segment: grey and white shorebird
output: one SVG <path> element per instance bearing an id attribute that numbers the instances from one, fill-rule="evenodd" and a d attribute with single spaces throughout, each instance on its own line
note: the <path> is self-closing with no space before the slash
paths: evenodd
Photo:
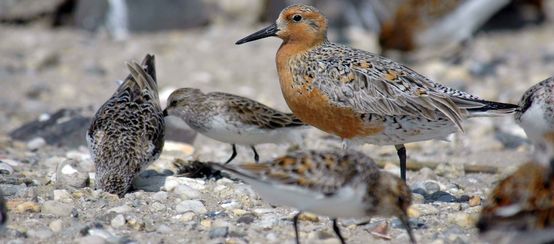
<path id="1" fill-rule="evenodd" d="M 408 219 L 407 210 L 411 203 L 411 191 L 404 181 L 390 173 L 381 171 L 372 159 L 361 153 L 352 151 L 347 153 L 339 152 L 326 152 L 309 151 L 292 153 L 269 162 L 257 164 L 223 165 L 215 163 L 208 163 L 214 168 L 228 172 L 249 184 L 264 200 L 272 204 L 291 207 L 300 210 L 293 219 L 297 243 L 299 243 L 298 228 L 298 217 L 304 211 L 332 218 L 334 232 L 342 243 L 346 243 L 337 224 L 337 218 L 356 218 L 376 216 L 388 217 L 393 216 L 398 217 L 406 229 L 412 243 L 416 242 Z"/>
<path id="2" fill-rule="evenodd" d="M 554 77 L 550 77 L 529 88 L 523 95 L 519 104 L 520 107 L 515 114 L 515 120 L 524 130 L 535 148 L 532 154 L 533 159 L 522 165 L 511 175 L 500 181 L 498 185 L 494 188 L 484 205 L 477 225 L 482 237 L 493 242 L 514 243 L 554 243 Z"/>
<path id="3" fill-rule="evenodd" d="M 237 156 L 236 145 L 250 146 L 254 153 L 254 158 L 257 163 L 260 159 L 254 145 L 269 143 L 278 144 L 299 142 L 302 138 L 302 131 L 308 127 L 292 114 L 278 111 L 261 103 L 245 97 L 219 92 L 203 93 L 200 89 L 192 88 L 181 88 L 172 92 L 168 99 L 167 106 L 164 112 L 164 116 L 175 116 L 180 118 L 196 131 L 208 137 L 218 141 L 232 144 L 232 155 L 225 163 L 231 162 Z"/>
<path id="4" fill-rule="evenodd" d="M 122 197 L 130 189 L 133 179 L 152 162 L 158 158 L 162 151 L 164 143 L 165 124 L 159 99 L 155 68 L 155 60 L 153 55 L 146 55 L 141 65 L 135 62 L 127 64 L 131 74 L 123 82 L 109 100 L 102 105 L 95 115 L 87 132 L 86 137 L 91 155 L 96 167 L 96 187 L 105 191 Z"/>
<path id="5" fill-rule="evenodd" d="M 350 142 L 383 145 L 395 145 L 399 159 L 402 179 L 406 180 L 406 148 L 403 144 L 434 139 L 442 139 L 458 130 L 463 131 L 462 122 L 466 117 L 493 116 L 513 113 L 517 105 L 487 101 L 471 94 L 444 86 L 429 79 L 407 67 L 390 59 L 365 51 L 330 42 L 327 38 L 327 19 L 318 9 L 305 5 L 293 5 L 283 9 L 275 23 L 236 42 L 241 44 L 272 36 L 280 37 L 283 41 L 276 54 L 276 64 L 283 95 L 292 112 L 305 123 L 342 138 L 347 146 Z"/>
<path id="6" fill-rule="evenodd" d="M 554 154 L 554 151 L 550 152 L 543 152 L 551 149 L 548 146 L 549 140 L 554 140 L 554 77 L 551 77 L 536 84 L 527 90 L 522 97 L 519 104 L 519 108 L 514 115 L 516 123 L 520 125 L 523 128 L 529 139 L 534 145 L 535 157 L 540 157 L 540 155 L 545 155 Z M 548 157 L 538 158 L 536 159 L 544 164 L 552 164 L 550 167 L 554 168 L 554 162 L 550 162 Z"/>

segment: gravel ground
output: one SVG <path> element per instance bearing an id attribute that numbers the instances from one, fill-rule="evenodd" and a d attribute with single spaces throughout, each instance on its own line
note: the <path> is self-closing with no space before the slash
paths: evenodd
<path id="1" fill-rule="evenodd" d="M 7 196 L 10 219 L 7 227 L 0 235 L 0 243 L 124 243 L 132 240 L 141 243 L 293 243 L 294 237 L 291 220 L 295 210 L 271 206 L 264 202 L 245 184 L 226 178 L 187 178 L 173 175 L 177 170 L 173 163 L 191 159 L 223 161 L 230 155 L 230 146 L 199 136 L 193 145 L 168 142 L 160 159 L 135 182 L 136 191 L 128 194 L 122 199 L 90 188 L 93 165 L 85 147 L 69 148 L 46 145 L 43 140 L 13 141 L 7 136 L 9 132 L 27 122 L 62 108 L 98 107 L 111 95 L 116 86 L 115 80 L 122 79 L 127 73 L 124 62 L 131 59 L 140 60 L 146 52 L 156 54 L 161 97 L 166 97 L 172 89 L 179 87 L 197 87 L 207 91 L 224 91 L 251 97 L 282 110 L 288 110 L 279 92 L 273 56 L 279 44 L 278 39 L 270 39 L 236 47 L 233 42 L 256 29 L 231 26 L 212 26 L 199 30 L 136 35 L 124 43 L 110 41 L 104 34 L 95 35 L 68 29 L 50 30 L 37 25 L 23 28 L 0 26 L 0 83 L 0 161 L 0 187 Z M 408 144 L 408 160 L 428 166 L 408 173 L 408 182 L 414 191 L 415 203 L 410 212 L 416 236 L 420 243 L 480 243 L 474 224 L 480 210 L 480 203 L 496 182 L 528 158 L 529 146 L 522 131 L 508 118 L 473 118 L 464 124 L 466 132 L 446 138 L 452 142 L 438 141 Z M 462 89 L 487 99 L 516 103 L 523 92 L 531 85 L 551 75 L 554 62 L 554 25 L 548 24 L 523 30 L 479 34 L 463 54 L 464 60 L 456 65 L 442 59 L 427 59 L 412 65 L 415 70 L 447 85 Z M 341 220 L 341 226 L 348 243 L 406 243 L 407 235 L 395 219 L 374 218 L 369 225 L 355 226 L 363 220 Z M 306 215 L 301 222 L 301 240 L 310 243 L 336 243 L 328 218 Z M 398 172 L 396 155 L 393 146 L 383 147 L 364 145 L 358 148 L 385 165 L 385 171 Z M 307 133 L 301 148 L 318 149 L 336 149 L 341 146 L 337 140 L 314 129 Z M 352 45 L 375 51 L 371 36 L 358 30 L 351 30 Z M 289 151 L 287 146 L 262 145 L 257 149 L 264 161 Z M 386 219 L 390 223 L 388 234 L 392 241 L 381 240 L 370 233 L 371 229 L 381 226 Z M 464 171 L 464 163 L 499 168 L 496 173 L 470 173 Z M 239 148 L 239 155 L 234 163 L 253 160 L 249 148 Z"/>

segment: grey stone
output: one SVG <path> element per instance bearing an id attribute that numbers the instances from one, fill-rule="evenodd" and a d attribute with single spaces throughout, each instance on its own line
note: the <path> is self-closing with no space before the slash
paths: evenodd
<path id="1" fill-rule="evenodd" d="M 225 226 L 226 227 L 217 227 L 210 229 L 209 234 L 209 238 L 211 239 L 225 237 L 229 234 L 228 233 L 229 228 Z"/>
<path id="2" fill-rule="evenodd" d="M 50 115 L 48 119 L 43 121 L 37 120 L 27 123 L 14 130 L 9 133 L 10 137 L 17 140 L 28 141 L 38 137 L 43 138 L 47 144 L 75 148 L 86 144 L 85 138 L 86 132 L 90 123 L 91 115 L 94 111 L 90 109 L 61 109 Z"/>
<path id="3" fill-rule="evenodd" d="M 78 161 L 70 159 L 68 159 L 59 164 L 57 168 L 56 177 L 56 186 L 60 188 L 82 188 L 88 186 L 89 182 L 89 176 L 88 172 L 84 172 L 84 171 L 80 166 Z"/>
<path id="4" fill-rule="evenodd" d="M 50 214 L 56 216 L 65 217 L 70 216 L 73 208 L 74 207 L 70 204 L 63 203 L 55 201 L 47 201 L 42 204 L 41 211 L 44 214 Z"/>
<path id="5" fill-rule="evenodd" d="M 203 214 L 207 213 L 207 209 L 206 208 L 202 202 L 197 200 L 185 200 L 181 202 L 175 208 L 178 213 L 184 213 L 190 211 L 191 211 L 197 214 Z"/>
<path id="6" fill-rule="evenodd" d="M 30 229 L 27 233 L 29 237 L 34 237 L 40 239 L 45 239 L 50 238 L 53 234 L 52 230 L 40 228 L 42 229 Z"/>
<path id="7" fill-rule="evenodd" d="M 27 146 L 29 150 L 36 150 L 40 148 L 46 144 L 46 141 L 41 137 L 35 137 L 27 142 Z"/>
<path id="8" fill-rule="evenodd" d="M 13 174 L 14 171 L 12 167 L 8 164 L 1 161 L 0 162 L 0 175 L 9 175 Z"/>
<path id="9" fill-rule="evenodd" d="M 122 214 L 118 214 L 116 217 L 111 220 L 111 226 L 115 228 L 118 228 L 124 226 L 126 222 L 125 218 Z"/>

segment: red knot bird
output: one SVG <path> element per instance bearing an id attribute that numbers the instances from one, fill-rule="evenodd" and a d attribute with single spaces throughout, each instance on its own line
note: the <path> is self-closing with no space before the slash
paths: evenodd
<path id="1" fill-rule="evenodd" d="M 179 117 L 187 123 L 191 128 L 204 135 L 215 140 L 232 144 L 232 155 L 225 163 L 231 162 L 237 156 L 236 144 L 250 146 L 254 153 L 254 158 L 257 163 L 260 159 L 254 145 L 269 143 L 295 143 L 300 141 L 302 136 L 301 130 L 309 127 L 290 113 L 283 113 L 251 99 L 227 93 L 217 92 L 203 93 L 200 89 L 192 88 L 182 88 L 174 91 L 168 98 L 167 107 L 164 111 L 165 116 L 171 115 Z"/>
<path id="2" fill-rule="evenodd" d="M 517 123 L 523 128 L 529 139 L 534 145 L 535 157 L 542 155 L 549 155 L 549 153 L 544 151 L 549 150 L 548 143 L 550 140 L 554 140 L 554 77 L 551 77 L 538 83 L 527 90 L 524 94 L 519 104 L 520 108 L 516 112 L 514 116 Z M 549 158 L 538 159 L 541 163 L 550 164 Z M 554 168 L 554 164 L 550 166 Z M 550 153 L 554 154 L 554 151 Z"/>
<path id="3" fill-rule="evenodd" d="M 228 172 L 251 185 L 256 192 L 266 201 L 272 204 L 292 207 L 300 210 L 293 219 L 293 223 L 296 236 L 296 242 L 299 243 L 298 228 L 298 217 L 304 211 L 332 218 L 333 230 L 342 243 L 346 243 L 337 224 L 337 218 L 355 218 L 377 216 L 387 217 L 392 216 L 398 217 L 408 233 L 411 242 L 416 243 L 408 219 L 407 210 L 411 203 L 411 192 L 407 185 L 398 177 L 387 172 L 381 171 L 372 159 L 359 152 L 351 152 L 345 153 L 308 151 L 306 152 L 295 152 L 266 163 L 255 164 L 225 165 L 214 163 L 208 163 L 214 168 Z"/>
<path id="4" fill-rule="evenodd" d="M 400 160 L 401 176 L 405 181 L 406 161 L 406 152 L 405 143 L 444 138 L 458 130 L 463 131 L 461 121 L 468 117 L 501 115 L 511 113 L 516 109 L 516 105 L 487 101 L 470 94 L 450 88 L 434 82 L 403 65 L 391 60 L 366 51 L 355 49 L 327 41 L 327 19 L 317 8 L 304 5 L 294 5 L 283 9 L 275 23 L 236 42 L 237 45 L 267 37 L 276 36 L 284 40 L 276 55 L 276 63 L 283 95 L 292 112 L 301 120 L 324 131 L 341 137 L 347 146 L 350 142 L 367 143 L 382 145 L 395 145 Z"/>
<path id="5" fill-rule="evenodd" d="M 123 82 L 109 100 L 102 105 L 95 115 L 87 132 L 86 137 L 96 169 L 96 187 L 110 193 L 123 197 L 130 188 L 133 179 L 161 154 L 164 143 L 165 124 L 158 96 L 158 90 L 155 72 L 155 61 L 153 55 L 147 55 L 141 65 L 135 62 L 127 65 L 131 73 Z"/>

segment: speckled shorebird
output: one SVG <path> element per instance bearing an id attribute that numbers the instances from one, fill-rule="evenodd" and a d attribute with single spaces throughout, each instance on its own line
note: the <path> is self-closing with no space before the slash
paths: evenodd
<path id="1" fill-rule="evenodd" d="M 398 217 L 407 230 L 411 242 L 415 244 L 415 239 L 408 221 L 407 210 L 411 203 L 411 192 L 407 185 L 398 177 L 387 172 L 380 171 L 372 159 L 358 152 L 341 153 L 308 151 L 310 152 L 296 152 L 276 159 L 271 162 L 257 164 L 225 165 L 210 163 L 212 167 L 229 172 L 252 186 L 255 191 L 266 201 L 272 204 L 281 205 L 295 208 L 299 210 L 293 219 L 297 243 L 299 243 L 298 228 L 298 217 L 304 211 L 333 218 L 333 229 L 341 243 L 345 243 L 337 224 L 337 218 L 355 218 L 375 216 L 381 216 L 385 217 L 394 216 Z"/>
<path id="2" fill-rule="evenodd" d="M 519 167 L 517 171 L 500 182 L 491 193 L 482 210 L 477 226 L 484 238 L 498 242 L 500 237 L 512 243 L 554 243 L 554 78 L 552 77 L 533 86 L 524 93 L 515 116 L 517 123 L 522 126 L 529 138 L 535 146 L 533 154 L 533 160 Z"/>
<path id="3" fill-rule="evenodd" d="M 483 238 L 491 241 L 491 243 L 554 243 L 554 175 L 549 167 L 537 161 L 533 161 L 528 163 L 521 165 L 516 172 L 503 180 L 494 188 L 484 205 L 477 226 Z M 502 242 L 499 240 L 505 240 L 508 242 Z"/>
<path id="4" fill-rule="evenodd" d="M 284 40 L 276 55 L 276 63 L 283 95 L 292 112 L 305 123 L 312 125 L 326 132 L 337 135 L 347 142 L 360 142 L 381 145 L 395 145 L 400 159 L 401 176 L 405 181 L 406 161 L 405 143 L 434 139 L 441 139 L 458 130 L 463 131 L 461 123 L 463 119 L 468 117 L 497 115 L 511 113 L 517 106 L 508 104 L 486 101 L 470 94 L 447 87 L 435 82 L 396 62 L 372 53 L 329 42 L 327 38 L 327 19 L 316 8 L 304 5 L 293 5 L 283 10 L 275 23 L 238 41 L 237 45 L 275 35 Z"/>
<path id="5" fill-rule="evenodd" d="M 0 229 L 4 226 L 7 221 L 8 216 L 7 215 L 7 208 L 5 204 L 4 196 L 2 191 L 0 189 Z"/>
<path id="6" fill-rule="evenodd" d="M 232 161 L 237 155 L 236 144 L 250 146 L 254 153 L 255 162 L 259 162 L 259 156 L 254 146 L 259 144 L 297 142 L 301 139 L 300 130 L 308 127 L 291 113 L 283 113 L 251 99 L 231 94 L 219 92 L 213 92 L 205 94 L 200 90 L 195 88 L 182 88 L 174 91 L 168 98 L 167 107 L 164 111 L 164 116 L 171 115 L 176 116 L 184 120 L 191 128 L 208 137 L 232 145 L 232 155 L 226 162 L 226 164 Z"/>
<path id="7" fill-rule="evenodd" d="M 142 170 L 159 157 L 164 144 L 164 135 L 165 125 L 158 95 L 158 90 L 155 71 L 155 61 L 153 55 L 147 55 L 141 65 L 134 63 L 128 65 L 131 74 L 126 78 L 109 100 L 100 107 L 93 119 L 87 134 L 87 141 L 96 169 L 96 187 L 110 193 L 116 194 L 121 197 L 130 189 L 132 181 Z"/>
<path id="8" fill-rule="evenodd" d="M 515 120 L 524 130 L 528 137 L 535 146 L 535 150 L 540 150 L 534 154 L 537 155 L 548 155 L 548 154 L 540 151 L 548 150 L 547 144 L 549 140 L 554 138 L 554 77 L 551 77 L 533 86 L 525 92 L 519 104 L 520 108 L 515 112 Z M 538 159 L 538 160 L 549 165 L 548 158 Z M 554 164 L 550 166 L 554 169 Z"/>

